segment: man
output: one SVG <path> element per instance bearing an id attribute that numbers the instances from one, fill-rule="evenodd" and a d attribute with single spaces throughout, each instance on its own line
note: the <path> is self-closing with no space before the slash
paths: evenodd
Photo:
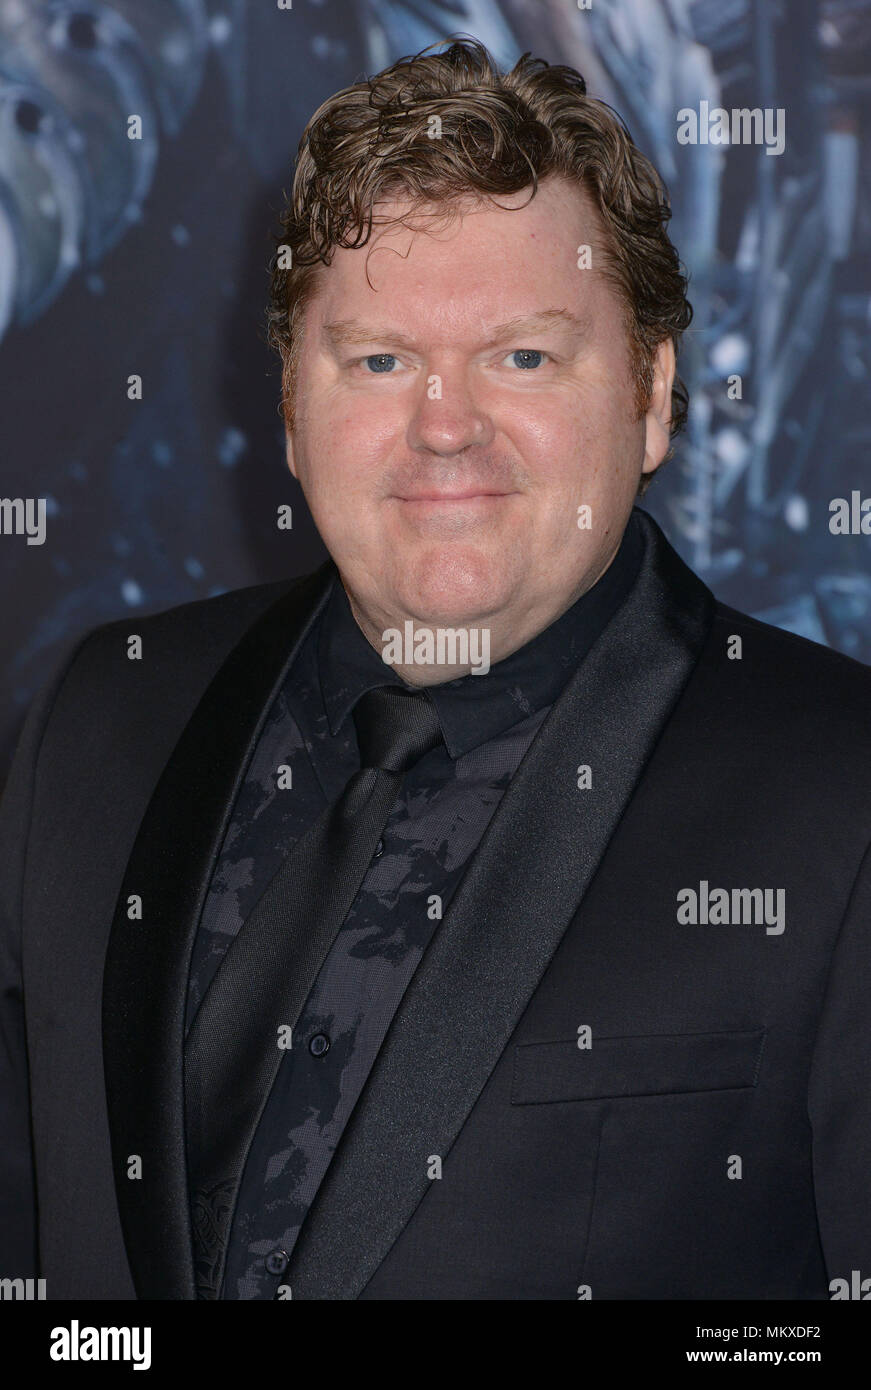
<path id="1" fill-rule="evenodd" d="M 4 1063 L 13 1104 L 2 1156 L 20 1261 L 35 1241 L 49 1297 L 223 1299 L 556 1299 L 829 1298 L 856 1269 L 871 1276 L 869 1065 L 871 677 L 864 666 L 718 604 L 634 501 L 662 463 L 686 412 L 674 351 L 690 317 L 662 188 L 612 112 L 586 96 L 578 74 L 526 58 L 502 77 L 480 45 L 468 40 L 400 64 L 326 102 L 306 130 L 274 270 L 270 324 L 283 358 L 288 460 L 333 559 L 306 580 L 239 591 L 86 636 L 29 718 L 4 804 Z"/>

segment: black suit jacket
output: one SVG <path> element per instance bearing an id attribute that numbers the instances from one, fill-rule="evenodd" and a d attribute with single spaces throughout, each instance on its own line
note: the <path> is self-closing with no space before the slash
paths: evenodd
<path id="1" fill-rule="evenodd" d="M 295 1247 L 286 1279 L 296 1299 L 828 1298 L 831 1279 L 871 1275 L 871 858 L 871 671 L 863 665 L 718 604 L 644 512 L 645 553 L 634 589 L 554 706 L 508 789 L 410 985 Z M 10 1118 L 0 1154 L 18 1260 L 26 1259 L 32 1210 L 23 1105 L 29 1088 L 40 1265 L 50 1297 L 191 1299 L 193 1287 L 183 1128 L 182 1034 L 187 964 L 200 910 L 236 790 L 271 699 L 336 574 L 331 563 L 302 581 L 262 586 L 99 628 L 83 640 L 28 719 L 2 809 L 3 1061 Z M 787 925 L 778 936 L 761 924 L 681 925 L 677 894 L 704 881 L 714 887 L 784 889 Z M 127 659 L 130 634 L 142 636 L 143 660 Z M 143 921 L 127 918 L 129 896 L 142 897 Z M 591 766 L 592 787 L 578 788 L 580 766 Z"/>

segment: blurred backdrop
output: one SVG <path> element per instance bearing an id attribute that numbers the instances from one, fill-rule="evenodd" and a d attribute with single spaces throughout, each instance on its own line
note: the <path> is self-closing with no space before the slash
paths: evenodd
<path id="1" fill-rule="evenodd" d="M 643 501 L 687 560 L 725 602 L 871 662 L 871 535 L 831 533 L 831 499 L 870 495 L 868 386 L 871 361 L 871 218 L 869 169 L 871 0 L 591 0 L 457 0 L 285 0 L 0 0 L 0 391 L 2 395 L 2 498 L 46 498 L 46 542 L 29 545 L 24 534 L 0 534 L 3 593 L 0 753 L 5 763 L 28 703 L 74 637 L 101 622 L 308 571 L 325 556 L 285 462 L 277 364 L 265 345 L 263 324 L 272 231 L 303 125 L 325 96 L 449 34 L 473 34 L 507 67 L 524 51 L 580 69 L 592 94 L 612 104 L 669 185 L 674 215 L 670 230 L 688 272 L 695 317 L 680 362 L 691 396 L 690 428 Z M 764 145 L 679 143 L 677 112 L 715 107 L 784 109 L 784 153 L 768 156 Z M 293 530 L 277 530 L 277 507 L 292 505 Z M 128 399 L 129 376 L 142 378 L 142 400 Z M 130 114 L 141 116 L 142 139 L 128 139 Z"/>

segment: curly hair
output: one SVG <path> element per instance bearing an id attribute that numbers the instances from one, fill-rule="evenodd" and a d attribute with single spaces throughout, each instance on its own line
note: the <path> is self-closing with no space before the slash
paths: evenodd
<path id="1" fill-rule="evenodd" d="M 620 116 L 606 103 L 587 96 L 585 80 L 575 69 L 524 54 L 509 73 L 501 74 L 488 50 L 477 40 L 461 35 L 440 52 L 425 50 L 333 95 L 315 111 L 300 139 L 291 196 L 285 200 L 271 266 L 266 338 L 282 361 L 282 409 L 287 427 L 293 428 L 295 387 L 299 361 L 301 313 L 315 291 L 320 265 L 330 265 L 334 248 L 359 248 L 371 238 L 374 205 L 392 198 L 409 202 L 411 211 L 429 204 L 453 209 L 470 196 L 479 198 L 522 191 L 550 175 L 562 176 L 585 189 L 596 205 L 604 232 L 602 270 L 623 301 L 638 418 L 649 409 L 656 347 L 670 336 L 676 348 L 693 315 L 686 295 L 687 281 L 665 227 L 672 214 L 665 185 L 650 161 L 638 150 Z M 672 389 L 670 437 L 685 426 L 689 395 L 677 374 Z M 642 493 L 653 475 L 644 475 L 638 490 Z"/>

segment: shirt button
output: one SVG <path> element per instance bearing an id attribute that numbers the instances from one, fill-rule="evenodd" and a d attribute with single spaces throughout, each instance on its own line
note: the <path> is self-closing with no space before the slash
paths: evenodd
<path id="1" fill-rule="evenodd" d="M 289 1261 L 289 1255 L 282 1249 L 278 1249 L 269 1253 L 265 1261 L 266 1268 L 269 1273 L 273 1275 L 279 1275 L 284 1273 L 287 1268 Z"/>
<path id="2" fill-rule="evenodd" d="M 309 1043 L 309 1049 L 312 1054 L 316 1056 L 320 1056 L 324 1054 L 329 1050 L 330 1044 L 330 1040 L 328 1036 L 322 1033 L 318 1033 L 312 1037 Z"/>
<path id="3" fill-rule="evenodd" d="M 374 857 L 379 857 L 383 854 L 385 847 L 383 838 L 379 840 L 377 846 L 374 853 Z"/>

